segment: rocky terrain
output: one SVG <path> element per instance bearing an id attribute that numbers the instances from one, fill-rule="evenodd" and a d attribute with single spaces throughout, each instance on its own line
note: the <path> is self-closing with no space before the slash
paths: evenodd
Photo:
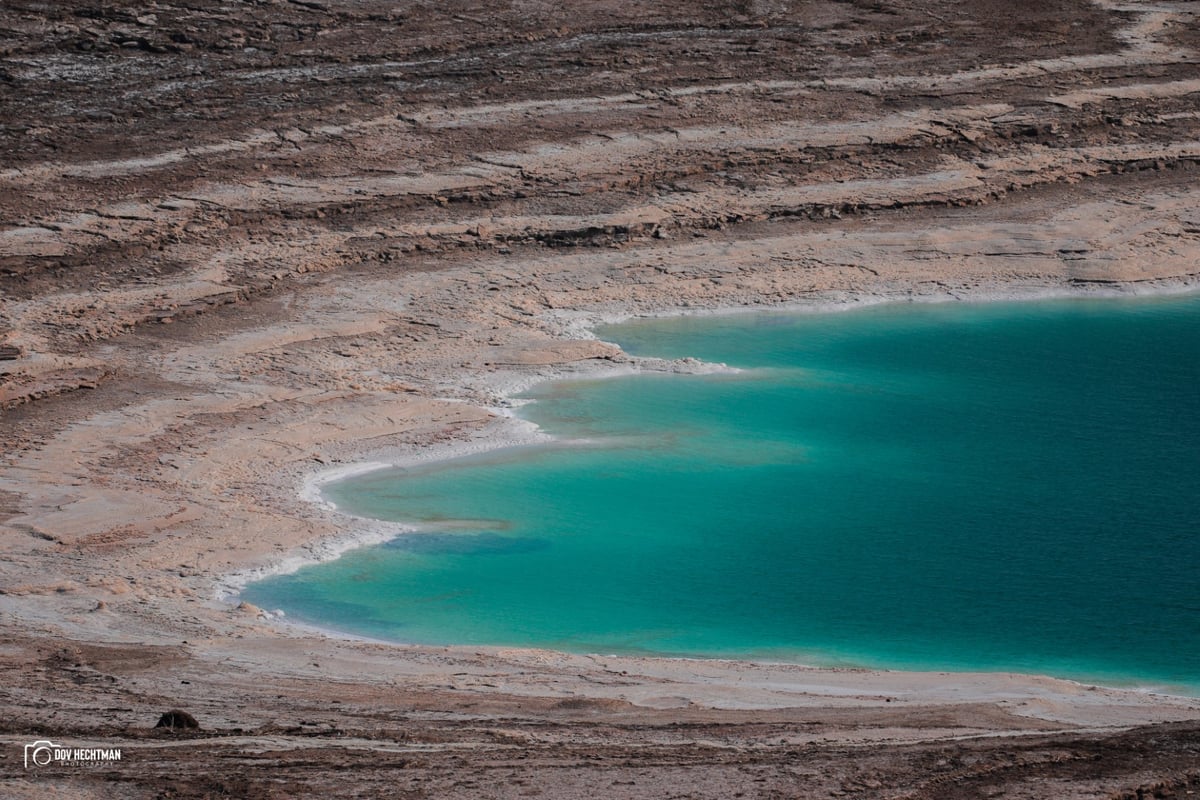
<path id="1" fill-rule="evenodd" d="M 1200 272 L 1200 7 L 1195 2 L 918 0 L 506 3 L 248 0 L 143 3 L 11 0 L 0 8 L 0 655 L 0 793 L 7 797 L 626 797 L 1135 798 L 1200 796 L 1200 701 L 1026 677 L 820 671 L 777 665 L 589 657 L 532 651 L 402 647 L 321 637 L 226 598 L 245 576 L 382 535 L 298 498 L 313 472 L 505 437 L 505 390 L 538 378 L 611 369 L 687 369 L 689 365 L 640 362 L 586 334 L 587 321 L 629 314 L 730 307 L 1078 292 L 1167 291 L 1195 285 Z M 22 746 L 37 738 L 124 748 L 121 764 L 27 771 Z M 153 730 L 159 715 L 176 707 L 195 715 L 200 730 Z"/>

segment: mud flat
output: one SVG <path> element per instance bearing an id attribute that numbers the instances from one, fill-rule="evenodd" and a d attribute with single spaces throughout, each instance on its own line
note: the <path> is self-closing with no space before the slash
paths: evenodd
<path id="1" fill-rule="evenodd" d="M 1200 790 L 1200 701 L 1024 676 L 823 671 L 773 664 L 594 657 L 536 651 L 401 647 L 320 636 L 219 599 L 228 577 L 323 553 L 351 534 L 345 519 L 298 496 L 314 472 L 472 443 L 501 431 L 505 388 L 542 377 L 636 366 L 627 355 L 580 332 L 587 319 L 694 309 L 1033 293 L 1159 291 L 1195 285 L 1200 257 L 1198 26 L 1196 4 L 1061 0 L 1013 16 L 1011 4 L 986 2 L 812 3 L 501 5 L 296 2 L 204 8 L 175 4 L 8 3 L 0 13 L 0 400 L 0 581 L 4 795 L 14 797 L 568 796 L 1141 797 Z M 124 750 L 121 763 L 25 770 L 21 747 L 36 738 Z M 153 732 L 158 715 L 177 707 L 196 716 L 200 732 Z M 1131 576 L 1128 588 L 1153 592 L 1153 576 Z"/>

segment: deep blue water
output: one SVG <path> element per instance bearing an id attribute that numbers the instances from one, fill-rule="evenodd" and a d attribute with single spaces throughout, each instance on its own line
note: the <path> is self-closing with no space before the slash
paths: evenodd
<path id="1" fill-rule="evenodd" d="M 580 651 L 772 658 L 812 663 L 957 670 L 998 669 L 1200 691 L 1200 299 L 1192 297 L 898 305 L 822 314 L 763 314 L 639 321 L 598 331 L 633 353 L 724 362 L 743 371 L 712 376 L 643 376 L 542 385 L 524 414 L 571 444 L 507 450 L 413 469 L 379 472 L 328 487 L 327 496 L 353 513 L 418 523 L 423 531 L 247 588 L 247 598 L 306 621 L 372 636 L 413 642 L 527 645 Z"/>

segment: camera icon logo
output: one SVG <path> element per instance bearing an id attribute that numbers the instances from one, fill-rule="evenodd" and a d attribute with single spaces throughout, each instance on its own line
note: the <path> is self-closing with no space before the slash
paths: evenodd
<path id="1" fill-rule="evenodd" d="M 32 766 L 48 766 L 54 758 L 56 749 L 62 749 L 62 745 L 56 744 L 49 740 L 38 740 L 24 746 L 25 769 L 29 769 Z"/>

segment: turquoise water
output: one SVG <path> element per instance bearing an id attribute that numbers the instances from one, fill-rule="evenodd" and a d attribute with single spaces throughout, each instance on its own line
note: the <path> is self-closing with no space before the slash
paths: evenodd
<path id="1" fill-rule="evenodd" d="M 328 487 L 328 498 L 354 513 L 421 524 L 423 531 L 247 588 L 247 599 L 315 624 L 403 642 L 526 645 L 578 651 L 771 658 L 809 663 L 952 670 L 994 669 L 1200 690 L 1200 297 L 901 305 L 825 314 L 764 314 L 633 322 L 598 332 L 633 353 L 724 362 L 743 371 L 709 376 L 644 376 L 546 384 L 523 413 L 564 442 L 553 446 L 513 449 L 411 469 L 379 472 Z"/>

